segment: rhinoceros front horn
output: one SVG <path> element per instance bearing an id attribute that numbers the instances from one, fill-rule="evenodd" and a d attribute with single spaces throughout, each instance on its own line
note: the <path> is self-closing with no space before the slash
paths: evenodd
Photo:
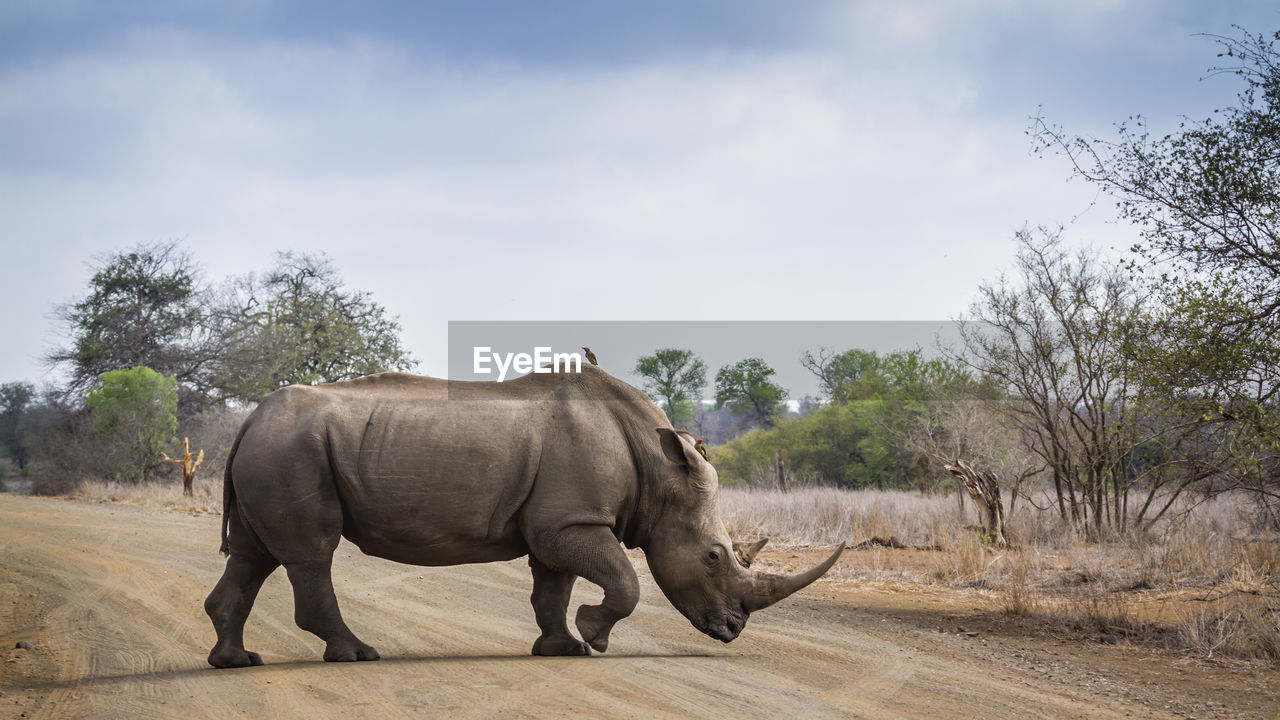
<path id="1" fill-rule="evenodd" d="M 785 598 L 815 581 L 829 570 L 839 558 L 845 546 L 842 542 L 831 556 L 817 566 L 805 572 L 791 575 L 776 575 L 758 572 L 750 574 L 746 580 L 742 601 L 745 608 L 750 612 L 765 608 Z"/>

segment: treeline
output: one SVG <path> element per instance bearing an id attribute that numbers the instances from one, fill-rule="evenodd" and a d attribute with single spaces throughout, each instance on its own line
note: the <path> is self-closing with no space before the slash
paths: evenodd
<path id="1" fill-rule="evenodd" d="M 776 461 L 783 460 L 783 481 L 857 488 L 933 488 L 936 484 L 934 468 L 905 442 L 907 426 L 942 393 L 977 392 L 972 372 L 959 363 L 941 358 L 927 359 L 919 349 L 883 354 L 857 349 L 837 353 L 822 349 L 804 353 L 800 362 L 818 378 L 822 398 L 804 397 L 790 410 L 789 391 L 771 380 L 776 371 L 759 358 L 748 358 L 718 370 L 714 384 L 714 402 L 709 408 L 699 401 L 707 385 L 705 364 L 692 350 L 668 348 L 638 359 L 634 372 L 643 378 L 646 391 L 675 424 L 707 440 L 723 483 L 773 484 L 779 481 Z"/>
<path id="2" fill-rule="evenodd" d="M 914 450 L 907 440 L 909 427 L 941 393 L 968 391 L 973 384 L 972 377 L 962 366 L 942 358 L 926 359 L 920 350 L 900 351 L 883 355 L 855 348 L 838 354 L 823 350 L 805 353 L 801 362 L 818 377 L 824 398 L 804 403 L 799 414 L 778 416 L 770 427 L 755 429 L 711 451 L 723 482 L 761 485 L 816 484 L 853 488 L 900 489 L 935 489 L 943 471 Z M 784 463 L 779 477 L 778 460 Z"/>
<path id="3" fill-rule="evenodd" d="M 31 477 L 37 492 L 58 493 L 72 489 L 80 480 L 105 478 L 136 483 L 175 473 L 164 461 L 164 453 L 178 454 L 181 436 L 209 454 L 208 467 L 220 468 L 241 418 L 268 393 L 289 384 L 334 381 L 392 369 L 410 370 L 416 363 L 400 344 L 400 324 L 367 294 L 346 288 L 333 264 L 321 255 L 280 253 L 267 271 L 206 284 L 195 261 L 175 243 L 145 245 L 104 258 L 96 265 L 85 296 L 57 310 L 70 342 L 47 355 L 48 364 L 64 371 L 66 382 L 41 389 L 22 381 L 0 385 L 0 464 L 0 477 L 14 474 Z"/>

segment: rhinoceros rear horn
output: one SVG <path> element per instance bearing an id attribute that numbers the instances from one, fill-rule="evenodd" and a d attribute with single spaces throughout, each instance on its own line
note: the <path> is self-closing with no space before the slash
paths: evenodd
<path id="1" fill-rule="evenodd" d="M 831 556 L 817 566 L 805 572 L 791 575 L 777 575 L 762 573 L 752 573 L 746 580 L 742 601 L 745 608 L 750 612 L 765 608 L 785 598 L 815 581 L 829 570 L 839 558 L 845 546 L 842 542 Z"/>

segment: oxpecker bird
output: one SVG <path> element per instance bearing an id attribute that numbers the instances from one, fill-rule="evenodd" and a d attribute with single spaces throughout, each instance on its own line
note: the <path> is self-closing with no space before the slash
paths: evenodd
<path id="1" fill-rule="evenodd" d="M 589 361 L 591 365 L 598 365 L 597 359 L 593 352 L 586 346 L 582 346 L 582 349 L 585 353 L 585 358 Z"/>
<path id="2" fill-rule="evenodd" d="M 707 453 L 704 444 L 706 439 L 696 439 L 695 444 L 695 449 L 705 458 L 703 459 L 708 459 Z"/>

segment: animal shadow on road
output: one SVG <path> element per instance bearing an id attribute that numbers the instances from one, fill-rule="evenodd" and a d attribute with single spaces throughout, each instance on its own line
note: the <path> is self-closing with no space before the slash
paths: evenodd
<path id="1" fill-rule="evenodd" d="M 613 663 L 631 660 L 664 659 L 697 659 L 701 658 L 736 659 L 736 655 L 656 653 L 641 654 L 597 655 L 587 658 L 550 658 L 527 655 L 418 656 L 383 657 L 375 662 L 349 663 L 326 663 L 322 660 L 298 660 L 270 662 L 266 665 L 231 669 L 219 669 L 208 666 L 147 672 L 110 675 L 92 675 L 76 679 L 35 681 L 25 686 L 34 689 L 48 690 L 102 686 L 120 683 L 165 681 L 205 675 L 209 673 L 250 675 L 255 673 L 288 670 L 314 670 L 317 665 L 335 667 L 345 664 L 354 669 L 390 665 L 459 663 L 518 662 L 544 663 L 560 661 L 594 663 L 606 662 Z"/>

